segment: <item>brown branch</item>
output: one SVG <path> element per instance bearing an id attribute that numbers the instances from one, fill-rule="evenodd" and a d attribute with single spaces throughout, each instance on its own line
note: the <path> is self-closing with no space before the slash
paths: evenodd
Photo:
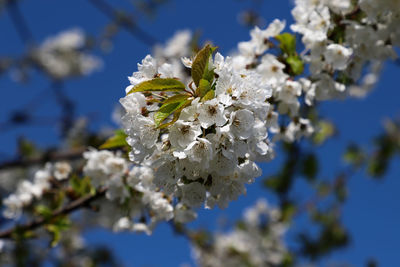
<path id="1" fill-rule="evenodd" d="M 0 170 L 10 169 L 11 168 L 24 167 L 28 167 L 33 165 L 42 164 L 43 164 L 49 161 L 71 160 L 80 158 L 82 154 L 87 148 L 79 148 L 75 149 L 66 151 L 58 152 L 45 153 L 45 154 L 38 157 L 27 159 L 18 159 L 7 161 L 0 163 Z"/>
<path id="2" fill-rule="evenodd" d="M 115 22 L 119 25 L 123 27 L 125 30 L 144 43 L 151 46 L 155 45 L 158 42 L 156 38 L 140 28 L 133 20 L 117 10 L 111 5 L 106 2 L 102 0 L 88 0 L 90 4 L 101 12 L 111 20 Z"/>
<path id="3" fill-rule="evenodd" d="M 102 188 L 97 191 L 94 195 L 88 195 L 80 198 L 70 203 L 69 204 L 54 211 L 50 217 L 50 218 L 54 218 L 61 215 L 66 215 L 71 213 L 74 211 L 84 207 L 91 203 L 93 201 L 103 196 L 107 190 L 107 188 Z M 48 218 L 40 217 L 29 222 L 25 224 L 20 225 L 16 225 L 11 228 L 6 230 L 0 231 L 0 239 L 3 238 L 9 239 L 13 237 L 13 233 L 17 231 L 22 231 L 22 232 L 36 229 L 46 224 L 49 220 Z"/>
<path id="4" fill-rule="evenodd" d="M 17 32 L 21 39 L 24 43 L 26 45 L 31 45 L 35 42 L 34 41 L 33 35 L 28 26 L 28 24 L 19 8 L 18 1 L 19 0 L 9 0 L 7 2 L 9 13 L 9 14 Z"/>

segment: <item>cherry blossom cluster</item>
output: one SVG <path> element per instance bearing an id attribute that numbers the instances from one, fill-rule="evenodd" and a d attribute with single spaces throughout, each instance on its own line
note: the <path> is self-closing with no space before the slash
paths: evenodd
<path id="1" fill-rule="evenodd" d="M 309 101 L 316 100 L 324 100 L 349 94 L 355 96 L 363 96 L 376 84 L 383 61 L 396 58 L 397 56 L 393 48 L 399 45 L 399 31 L 397 26 L 399 21 L 399 0 L 377 1 L 362 0 L 358 1 L 344 0 L 326 1 L 322 0 L 318 1 L 296 0 L 296 5 L 292 12 L 296 23 L 291 26 L 292 30 L 302 35 L 302 40 L 306 48 L 303 59 L 310 64 L 311 74 L 306 92 L 306 96 Z"/>
<path id="2" fill-rule="evenodd" d="M 239 43 L 237 53 L 226 59 L 218 53 L 209 63 L 216 75 L 214 82 L 215 97 L 204 100 L 194 95 L 189 104 L 184 107 L 177 120 L 173 120 L 168 128 L 159 129 L 154 118 L 161 105 L 159 99 L 167 98 L 174 94 L 163 92 L 161 96 L 140 92 L 131 93 L 140 83 L 157 78 L 174 78 L 185 82 L 187 90 L 192 89 L 193 83 L 178 61 L 177 57 L 183 57 L 182 62 L 189 70 L 194 62 L 187 57 L 190 34 L 186 32 L 178 33 L 168 44 L 166 48 L 159 48 L 154 58 L 149 55 L 138 66 L 138 70 L 129 78 L 131 85 L 126 88 L 127 96 L 120 100 L 127 114 L 123 117 L 123 125 L 128 136 L 127 141 L 132 148 L 130 159 L 137 164 L 148 164 L 155 172 L 154 184 L 167 194 L 176 197 L 186 205 L 194 207 L 205 203 L 205 207 L 212 207 L 216 204 L 225 208 L 229 202 L 245 192 L 244 184 L 252 182 L 261 172 L 255 162 L 271 159 L 273 155 L 272 144 L 267 135 L 273 135 L 272 141 L 282 140 L 290 142 L 309 136 L 315 131 L 308 118 L 302 118 L 300 110 L 303 104 L 311 106 L 315 102 L 352 95 L 363 95 L 376 82 L 381 62 L 396 56 L 393 46 L 398 43 L 398 35 L 395 26 L 398 20 L 398 1 L 385 1 L 381 6 L 372 1 L 361 1 L 357 3 L 349 0 L 321 1 L 296 0 L 292 13 L 296 22 L 290 28 L 301 35 L 304 49 L 298 58 L 309 66 L 307 76 L 288 71 L 288 64 L 276 50 L 286 23 L 278 20 L 273 21 L 264 31 L 257 27 L 251 31 L 251 41 Z M 280 120 L 281 115 L 288 120 Z"/>
<path id="3" fill-rule="evenodd" d="M 397 26 L 399 21 L 399 1 L 395 0 L 380 1 L 322 0 L 313 1 L 305 0 L 297 0 L 292 11 L 295 23 L 290 26 L 291 30 L 301 35 L 304 49 L 300 55 L 302 60 L 308 67 L 306 74 L 297 78 L 287 72 L 287 62 L 282 62 L 280 55 L 275 52 L 277 47 L 276 41 L 285 27 L 285 22 L 274 20 L 264 31 L 257 27 L 251 31 L 251 40 L 247 42 L 241 42 L 238 46 L 238 53 L 234 55 L 232 60 L 234 68 L 238 70 L 257 73 L 261 75 L 263 84 L 271 86 L 273 99 L 269 116 L 280 121 L 280 128 L 271 128 L 271 132 L 277 134 L 273 140 L 282 139 L 289 142 L 304 136 L 309 136 L 314 130 L 307 119 L 300 117 L 299 112 L 303 102 L 311 107 L 317 101 L 321 101 L 349 96 L 364 96 L 377 83 L 382 64 L 385 60 L 398 58 L 394 48 L 399 45 L 399 31 Z M 278 119 L 278 115 L 288 115 L 291 119 L 285 123 Z"/>
<path id="4" fill-rule="evenodd" d="M 278 266 L 282 263 L 287 251 L 283 239 L 287 227 L 284 223 L 280 222 L 280 212 L 277 208 L 270 207 L 266 201 L 262 199 L 257 202 L 255 206 L 249 208 L 245 211 L 243 220 L 233 231 L 225 233 L 214 233 L 210 243 L 204 244 L 196 244 L 193 248 L 193 254 L 199 266 L 205 266 L 209 267 L 218 266 L 254 266 L 261 267 Z"/>
<path id="5" fill-rule="evenodd" d="M 102 209 L 96 214 L 88 213 L 88 222 L 93 220 L 97 223 L 117 231 L 127 230 L 150 233 L 159 221 L 173 220 L 178 223 L 186 223 L 196 218 L 197 214 L 182 203 L 172 203 L 171 199 L 163 193 L 158 191 L 153 182 L 154 177 L 153 170 L 146 166 L 135 166 L 119 154 L 104 150 L 100 151 L 93 149 L 84 153 L 85 164 L 83 168 L 83 175 L 90 178 L 90 183 L 94 190 L 106 189 L 105 199 L 99 200 Z M 3 213 L 4 217 L 11 219 L 19 219 L 24 212 L 24 208 L 28 208 L 34 203 L 41 203 L 46 192 L 55 188 L 54 185 L 61 186 L 68 192 L 68 183 L 60 184 L 69 178 L 73 170 L 70 164 L 63 162 L 58 162 L 54 164 L 47 163 L 45 167 L 36 171 L 32 180 L 24 180 L 17 185 L 16 192 L 3 199 L 4 208 Z"/>
<path id="6" fill-rule="evenodd" d="M 107 188 L 106 195 L 106 199 L 101 202 L 102 209 L 94 217 L 97 222 L 118 231 L 123 231 L 127 230 L 150 233 L 156 224 L 161 221 L 167 221 L 173 219 L 177 222 L 185 223 L 194 219 L 198 215 L 184 205 L 180 204 L 174 206 L 169 198 L 163 193 L 158 191 L 153 182 L 154 177 L 153 170 L 146 166 L 134 166 L 127 160 L 120 155 L 106 150 L 91 150 L 84 153 L 84 157 L 87 161 L 83 169 L 84 174 L 91 178 L 92 185 L 96 188 Z"/>
<path id="7" fill-rule="evenodd" d="M 35 172 L 34 177 L 32 181 L 28 180 L 24 180 L 20 182 L 17 186 L 16 192 L 9 195 L 7 198 L 3 199 L 3 204 L 5 208 L 3 212 L 4 217 L 11 219 L 16 219 L 20 217 L 22 213 L 24 207 L 29 206 L 35 199 L 40 200 L 45 191 L 51 188 L 51 183 L 52 179 L 59 181 L 67 179 L 71 171 L 71 167 L 69 163 L 65 162 L 58 162 L 54 164 L 49 163 L 42 169 L 40 169 Z"/>
<path id="8" fill-rule="evenodd" d="M 314 129 L 309 120 L 305 118 L 301 118 L 299 112 L 303 92 L 309 89 L 309 81 L 305 79 L 294 80 L 286 71 L 286 65 L 273 53 L 268 52 L 274 45 L 271 40 L 281 34 L 287 24 L 279 20 L 274 20 L 264 31 L 256 27 L 250 32 L 251 40 L 246 42 L 240 42 L 238 45 L 238 53 L 233 55 L 232 62 L 233 68 L 248 75 L 257 75 L 260 77 L 259 86 L 268 86 L 271 90 L 270 108 L 267 114 L 267 121 L 269 121 L 271 133 L 275 134 L 274 141 L 282 139 L 288 142 L 292 142 L 304 136 L 308 137 L 313 133 Z M 290 118 L 289 122 L 285 125 L 278 124 L 279 119 L 279 115 L 284 115 Z"/>
<path id="9" fill-rule="evenodd" d="M 215 83 L 215 98 L 204 101 L 195 96 L 190 98 L 190 105 L 184 108 L 176 122 L 167 128 L 159 129 L 154 120 L 154 115 L 159 106 L 157 102 L 151 101 L 155 96 L 138 92 L 129 94 L 120 101 L 126 111 L 126 115 L 122 119 L 125 130 L 128 135 L 127 142 L 132 148 L 130 159 L 137 164 L 150 164 L 155 171 L 154 183 L 167 194 L 179 198 L 181 202 L 191 207 L 201 206 L 204 202 L 207 207 L 212 207 L 216 204 L 225 208 L 229 202 L 245 192 L 244 184 L 253 182 L 255 177 L 260 176 L 261 172 L 255 161 L 267 161 L 273 156 L 273 148 L 269 145 L 266 116 L 270 107 L 267 99 L 271 97 L 271 90 L 269 86 L 259 87 L 261 76 L 255 73 L 245 75 L 233 69 L 230 57 L 226 59 L 217 53 L 214 60 L 209 62 L 217 77 Z M 149 55 L 138 65 L 139 71 L 134 73 L 130 79 L 131 85 L 126 88 L 127 93 L 140 83 L 157 77 L 162 78 L 176 78 L 169 63 L 160 64 Z M 184 59 L 184 63 L 188 68 L 193 63 L 188 59 Z"/>
<path id="10" fill-rule="evenodd" d="M 98 57 L 89 54 L 84 51 L 86 46 L 87 38 L 83 31 L 77 28 L 73 28 L 62 32 L 45 40 L 42 44 L 32 50 L 31 55 L 32 59 L 46 72 L 56 79 L 62 79 L 70 77 L 87 75 L 98 69 L 102 66 L 102 62 Z"/>

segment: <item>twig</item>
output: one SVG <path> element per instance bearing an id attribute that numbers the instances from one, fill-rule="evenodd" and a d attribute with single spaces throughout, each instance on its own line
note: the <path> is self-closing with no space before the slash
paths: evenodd
<path id="1" fill-rule="evenodd" d="M 17 159 L 8 161 L 1 163 L 0 164 L 0 170 L 3 170 L 18 167 L 27 167 L 38 164 L 42 164 L 49 161 L 71 160 L 75 159 L 80 158 L 82 154 L 87 148 L 77 148 L 77 149 L 66 151 L 50 153 L 45 154 L 39 157 L 28 159 Z"/>
<path id="2" fill-rule="evenodd" d="M 141 41 L 148 45 L 153 46 L 158 42 L 156 38 L 147 33 L 143 30 L 136 24 L 130 19 L 126 17 L 121 15 L 116 9 L 105 1 L 101 0 L 88 0 L 92 5 L 104 14 L 113 21 L 117 22 L 117 24 L 123 26 L 125 30 L 126 30 Z"/>
<path id="3" fill-rule="evenodd" d="M 15 27 L 17 32 L 21 39 L 26 45 L 30 45 L 34 43 L 34 40 L 33 35 L 29 28 L 27 23 L 24 18 L 20 10 L 17 1 L 19 0 L 10 0 L 6 3 L 8 4 L 8 8 L 11 19 Z"/>
<path id="4" fill-rule="evenodd" d="M 66 215 L 78 209 L 86 206 L 95 200 L 103 196 L 107 190 L 107 188 L 103 188 L 99 190 L 93 195 L 88 195 L 73 201 L 64 207 L 58 209 L 53 212 L 50 217 L 54 218 L 61 215 Z M 14 232 L 19 231 L 25 231 L 37 229 L 48 222 L 48 218 L 40 217 L 29 222 L 25 224 L 20 225 L 16 225 L 9 229 L 0 232 L 0 238 L 7 239 L 11 239 Z"/>
<path id="5" fill-rule="evenodd" d="M 61 113 L 62 111 L 61 120 L 61 125 L 60 125 L 62 137 L 66 137 L 67 134 L 70 129 L 73 125 L 74 119 L 75 107 L 73 101 L 70 99 L 68 97 L 63 90 L 62 83 L 56 82 L 55 84 L 54 82 L 52 88 L 56 98 L 56 100 L 61 107 Z"/>

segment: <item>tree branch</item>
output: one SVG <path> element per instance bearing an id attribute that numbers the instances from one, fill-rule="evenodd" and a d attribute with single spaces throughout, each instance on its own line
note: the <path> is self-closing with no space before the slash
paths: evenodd
<path id="1" fill-rule="evenodd" d="M 18 159 L 7 161 L 0 163 L 0 170 L 2 170 L 19 167 L 28 167 L 33 165 L 42 164 L 43 164 L 49 161 L 71 160 L 75 159 L 80 158 L 82 154 L 88 148 L 84 147 L 86 148 L 79 148 L 72 150 L 60 152 L 45 153 L 44 155 L 35 158 L 27 159 Z"/>
<path id="2" fill-rule="evenodd" d="M 69 214 L 78 209 L 86 206 L 95 200 L 100 198 L 104 195 L 108 188 L 102 188 L 97 191 L 94 195 L 88 195 L 80 198 L 74 201 L 63 207 L 56 210 L 52 213 L 51 218 L 54 218 L 61 215 L 65 215 Z M 44 218 L 45 217 L 40 217 L 29 222 L 25 224 L 20 225 L 16 225 L 11 228 L 6 230 L 0 231 L 0 238 L 8 239 L 12 238 L 13 233 L 17 231 L 25 231 L 37 229 L 48 222 L 48 219 Z"/>
<path id="3" fill-rule="evenodd" d="M 29 28 L 27 23 L 24 18 L 20 10 L 17 1 L 19 0 L 9 0 L 7 3 L 9 12 L 12 22 L 13 22 L 17 32 L 21 39 L 26 45 L 30 45 L 33 44 L 34 40 L 33 35 Z"/>
<path id="4" fill-rule="evenodd" d="M 117 22 L 121 26 L 135 37 L 146 44 L 152 46 L 158 42 L 156 38 L 147 33 L 143 30 L 128 17 L 122 13 L 118 11 L 112 6 L 105 1 L 101 0 L 88 0 L 92 5 L 113 21 Z"/>

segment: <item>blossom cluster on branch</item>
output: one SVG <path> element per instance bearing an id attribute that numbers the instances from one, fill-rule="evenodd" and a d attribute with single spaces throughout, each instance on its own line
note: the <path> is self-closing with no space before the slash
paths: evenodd
<path id="1" fill-rule="evenodd" d="M 200 237 L 195 238 L 193 250 L 194 257 L 199 265 L 208 267 L 217 266 L 241 266 L 245 265 L 250 266 L 276 266 L 282 264 L 285 260 L 287 251 L 283 238 L 287 228 L 285 224 L 280 221 L 281 215 L 279 209 L 271 207 L 265 199 L 260 199 L 253 207 L 249 207 L 245 212 L 243 218 L 232 231 L 225 233 L 214 233 L 206 243 Z"/>
<path id="2" fill-rule="evenodd" d="M 176 67 L 176 58 L 171 65 L 167 60 L 160 61 L 149 55 L 138 66 L 138 70 L 130 78 L 131 85 L 126 88 L 127 96 L 120 100 L 127 114 L 121 119 L 127 136 L 127 143 L 131 146 L 130 159 L 137 164 L 146 164 L 155 170 L 155 185 L 168 195 L 173 196 L 186 205 L 193 207 L 203 205 L 211 209 L 215 204 L 225 208 L 230 201 L 245 193 L 244 184 L 253 182 L 262 173 L 256 163 L 272 159 L 274 143 L 282 139 L 288 143 L 313 134 L 314 127 L 301 111 L 304 105 L 311 106 L 318 101 L 344 97 L 358 90 L 363 90 L 377 80 L 373 72 L 365 74 L 368 65 L 374 65 L 395 56 L 392 44 L 396 44 L 395 35 L 387 31 L 396 20 L 397 12 L 388 6 L 378 12 L 371 12 L 371 5 L 361 1 L 357 6 L 351 1 L 306 1 L 298 0 L 292 13 L 296 21 L 290 29 L 301 34 L 305 51 L 297 53 L 295 36 L 283 32 L 286 23 L 276 20 L 264 30 L 257 28 L 251 31 L 251 41 L 239 43 L 238 53 L 226 58 L 217 52 L 213 58 L 214 47 L 206 46 L 193 58 L 182 57 L 182 63 L 191 70 L 191 77 L 182 77 L 182 67 Z M 366 44 L 359 43 L 365 30 L 374 32 L 368 38 L 376 38 Z M 310 69 L 305 73 L 304 67 L 308 64 Z M 178 51 L 189 51 L 186 47 Z M 184 47 L 185 42 L 179 44 Z"/>
<path id="3" fill-rule="evenodd" d="M 123 129 L 105 143 L 101 150 L 91 149 L 84 153 L 85 162 L 82 166 L 63 163 L 48 164 L 34 175 L 33 181 L 23 181 L 17 186 L 17 190 L 3 201 L 5 217 L 18 219 L 25 208 L 53 190 L 65 188 L 70 201 L 105 189 L 105 198 L 97 200 L 100 209 L 95 218 L 116 231 L 129 230 L 150 233 L 158 222 L 171 220 L 179 225 L 196 219 L 195 208 L 227 207 L 231 201 L 246 193 L 245 185 L 253 183 L 262 173 L 258 163 L 272 160 L 275 154 L 274 147 L 280 142 L 292 143 L 311 136 L 320 130 L 307 113 L 307 108 L 315 106 L 318 102 L 352 96 L 364 96 L 376 82 L 383 62 L 397 57 L 394 48 L 400 45 L 400 0 L 375 1 L 371 0 L 296 0 L 292 14 L 296 22 L 289 27 L 295 34 L 285 32 L 286 23 L 276 19 L 265 29 L 255 28 L 250 32 L 251 40 L 239 43 L 236 52 L 224 58 L 210 43 L 198 50 L 193 46 L 191 32 L 180 31 L 164 46 L 157 46 L 153 55 L 147 55 L 129 79 L 130 83 L 120 101 L 125 113 L 120 120 Z M 219 266 L 232 262 L 232 266 L 248 261 L 251 266 L 269 266 L 282 262 L 286 250 L 282 241 L 285 228 L 276 210 L 270 209 L 265 202 L 259 202 L 256 207 L 248 211 L 243 225 L 235 233 L 218 235 L 212 248 L 199 245 L 194 249 L 203 266 Z M 42 65 L 56 77 L 63 77 L 75 73 L 69 66 L 56 63 L 65 55 L 83 73 L 93 71 L 99 65 L 95 59 L 75 52 L 82 45 L 83 37 L 79 31 L 72 31 L 46 41 L 35 54 Z M 296 34 L 300 35 L 301 43 L 297 43 Z M 38 214 L 46 217 L 44 210 Z"/>

